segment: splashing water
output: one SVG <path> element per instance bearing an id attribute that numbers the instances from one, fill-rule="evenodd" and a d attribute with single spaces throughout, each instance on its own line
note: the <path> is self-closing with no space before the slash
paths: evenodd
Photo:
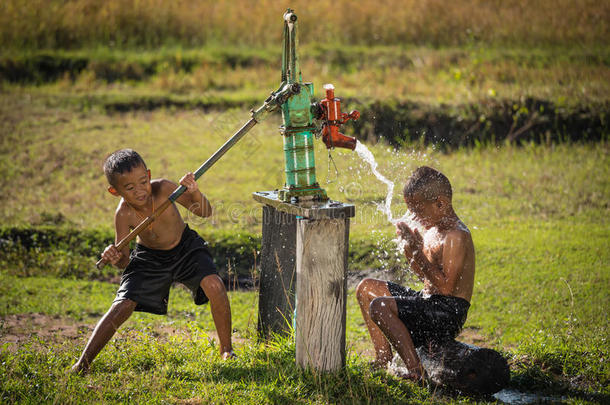
<path id="1" fill-rule="evenodd" d="M 403 216 L 398 218 L 393 218 L 391 206 L 394 188 L 394 183 L 381 174 L 378 170 L 378 165 L 371 151 L 362 143 L 359 140 L 356 145 L 355 151 L 361 159 L 363 159 L 370 167 L 372 172 L 379 180 L 387 185 L 387 191 L 384 203 L 378 203 L 376 208 L 386 216 L 389 222 L 395 225 L 400 222 L 405 222 L 410 228 L 422 231 L 421 224 L 415 219 L 414 214 L 407 210 Z"/>
<path id="2" fill-rule="evenodd" d="M 424 227 L 415 219 L 414 214 L 407 210 L 403 216 L 398 218 L 393 218 L 391 206 L 394 188 L 394 183 L 381 174 L 378 170 L 378 165 L 371 151 L 362 143 L 358 140 L 355 150 L 359 157 L 366 162 L 377 179 L 386 184 L 387 191 L 384 204 L 378 203 L 376 208 L 385 215 L 389 222 L 395 225 L 400 222 L 404 222 L 412 229 L 418 229 L 423 236 Z M 396 243 L 398 252 L 403 253 L 406 242 L 403 238 L 398 237 L 392 241 Z"/>

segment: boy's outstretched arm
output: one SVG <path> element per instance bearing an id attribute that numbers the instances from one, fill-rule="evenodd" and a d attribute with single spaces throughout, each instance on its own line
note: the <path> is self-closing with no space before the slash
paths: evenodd
<path id="1" fill-rule="evenodd" d="M 201 217 L 209 217 L 212 213 L 212 208 L 206 197 L 201 193 L 199 189 L 193 173 L 189 172 L 183 176 L 179 183 L 187 188 L 187 189 L 176 201 L 193 213 Z"/>

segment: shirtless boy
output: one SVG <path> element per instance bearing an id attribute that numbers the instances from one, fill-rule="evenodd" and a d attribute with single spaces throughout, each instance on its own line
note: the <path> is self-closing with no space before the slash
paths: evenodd
<path id="1" fill-rule="evenodd" d="M 120 286 L 113 304 L 97 325 L 80 358 L 72 368 L 72 372 L 87 372 L 92 361 L 112 337 L 120 325 L 128 319 L 134 310 L 158 314 L 166 314 L 171 283 L 175 281 L 181 282 L 191 291 L 195 304 L 201 305 L 209 301 L 213 318 L 219 338 L 221 355 L 224 360 L 233 357 L 231 338 L 231 316 L 229 300 L 223 283 L 218 275 L 211 255 L 206 246 L 206 242 L 185 224 L 176 206 L 172 204 L 145 230 L 139 234 L 135 249 L 130 253 L 128 246 L 120 252 L 113 243 L 104 250 L 101 258 L 120 269 L 124 269 Z M 169 197 L 177 185 L 168 180 L 160 179 L 151 180 L 151 173 L 138 153 L 130 149 L 124 149 L 111 154 L 104 163 L 104 171 L 109 183 L 108 191 L 113 195 L 121 198 L 115 213 L 116 244 Z M 207 217 L 211 215 L 212 209 L 210 203 L 199 190 L 193 174 L 188 172 L 179 182 L 188 189 L 176 201 L 198 216 Z"/>
<path id="2" fill-rule="evenodd" d="M 402 222 L 397 223 L 397 234 L 404 242 L 404 252 L 411 269 L 424 283 L 424 290 L 416 291 L 391 282 L 374 279 L 365 279 L 357 286 L 357 298 L 374 346 L 376 356 L 375 367 L 384 367 L 392 358 L 391 347 L 394 347 L 404 362 L 409 372 L 406 378 L 419 381 L 423 378 L 423 370 L 415 348 L 433 342 L 441 342 L 453 339 L 459 334 L 466 319 L 473 288 L 475 268 L 475 252 L 470 232 L 454 211 L 452 204 L 452 190 L 449 180 L 441 173 L 429 167 L 419 167 L 409 178 L 403 191 L 406 204 L 419 226 Z"/>

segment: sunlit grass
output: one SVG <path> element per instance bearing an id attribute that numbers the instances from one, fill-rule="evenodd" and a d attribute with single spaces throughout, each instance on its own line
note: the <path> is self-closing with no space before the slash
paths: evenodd
<path id="1" fill-rule="evenodd" d="M 448 2 L 440 0 L 391 0 L 380 3 L 339 0 L 331 3 L 290 0 L 229 1 L 193 0 L 170 2 L 155 0 L 104 1 L 82 0 L 68 2 L 35 0 L 24 3 L 17 0 L 5 0 L 0 9 L 0 42 L 3 47 L 63 48 L 89 46 L 101 43 L 119 47 L 130 46 L 153 47 L 165 44 L 199 45 L 212 43 L 223 44 L 265 45 L 278 42 L 282 34 L 282 15 L 288 6 L 295 9 L 299 17 L 301 41 L 305 43 L 361 44 L 424 44 L 432 46 L 477 43 L 521 44 L 525 46 L 555 44 L 589 45 L 608 42 L 608 3 L 588 0 L 574 1 L 565 0 L 529 2 L 518 0 L 496 2 L 464 0 Z"/>

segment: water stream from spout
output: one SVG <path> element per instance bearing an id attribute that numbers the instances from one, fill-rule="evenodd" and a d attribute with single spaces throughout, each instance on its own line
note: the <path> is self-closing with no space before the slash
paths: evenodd
<path id="1" fill-rule="evenodd" d="M 385 183 L 387 187 L 387 191 L 384 204 L 377 204 L 377 208 L 386 216 L 389 222 L 394 223 L 392 215 L 391 206 L 394 187 L 394 183 L 381 174 L 378 170 L 378 165 L 372 153 L 364 144 L 357 140 L 355 151 L 361 159 L 363 159 L 370 167 L 372 172 L 381 182 Z"/>
<path id="2" fill-rule="evenodd" d="M 393 194 L 395 183 L 381 174 L 378 169 L 378 165 L 373 154 L 364 144 L 357 140 L 355 151 L 360 158 L 367 163 L 375 177 L 386 185 L 387 189 L 385 199 L 383 203 L 377 203 L 377 209 L 384 214 L 389 222 L 395 225 L 399 222 L 406 222 L 411 229 L 418 229 L 423 235 L 423 229 L 420 223 L 414 219 L 413 215 L 408 209 L 402 217 L 394 218 L 391 209 L 391 208 Z M 406 242 L 402 238 L 398 237 L 393 241 L 396 243 L 398 252 L 402 254 Z"/>
<path id="3" fill-rule="evenodd" d="M 393 181 L 390 180 L 381 174 L 378 169 L 378 165 L 372 152 L 362 143 L 358 140 L 355 150 L 359 157 L 366 162 L 377 179 L 386 184 L 387 188 L 385 199 L 383 203 L 377 203 L 377 209 L 385 215 L 389 222 L 395 225 L 399 222 L 405 222 L 412 228 L 419 228 L 420 224 L 414 219 L 412 214 L 408 209 L 402 217 L 394 218 L 391 209 L 392 199 L 395 185 Z"/>

